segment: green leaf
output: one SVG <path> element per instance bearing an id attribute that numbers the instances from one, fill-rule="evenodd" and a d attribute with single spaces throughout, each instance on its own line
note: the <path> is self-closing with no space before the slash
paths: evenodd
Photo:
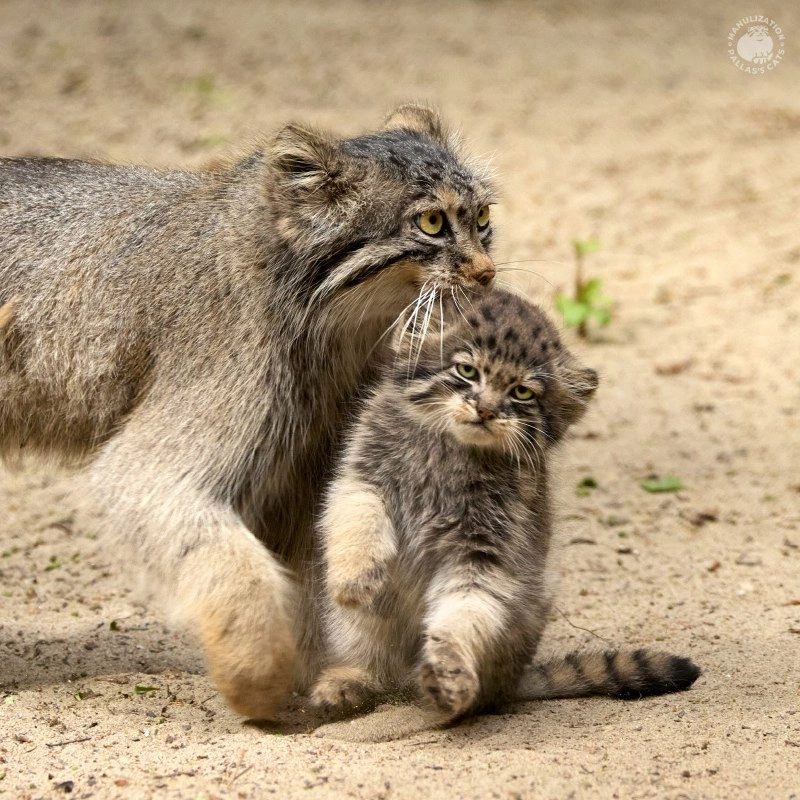
<path id="1" fill-rule="evenodd" d="M 591 309 L 590 314 L 601 326 L 607 326 L 611 320 L 611 314 L 609 309 L 605 307 L 600 307 Z"/>
<path id="2" fill-rule="evenodd" d="M 146 686 L 136 685 L 133 690 L 135 694 L 140 695 L 146 694 L 151 692 L 158 691 L 161 687 L 150 686 Z"/>
<path id="3" fill-rule="evenodd" d="M 640 483 L 641 488 L 652 493 L 658 493 L 679 491 L 685 487 L 684 483 L 678 478 L 674 476 L 664 476 L 659 478 L 645 480 Z"/>
<path id="4" fill-rule="evenodd" d="M 602 286 L 602 281 L 598 278 L 592 278 L 581 287 L 579 301 L 583 302 L 588 305 L 593 305 L 602 299 L 600 294 Z"/>
<path id="5" fill-rule="evenodd" d="M 576 495 L 583 497 L 590 495 L 592 490 L 598 487 L 597 480 L 590 476 L 587 476 L 577 483 L 576 488 Z"/>
<path id="6" fill-rule="evenodd" d="M 569 327 L 576 327 L 585 321 L 588 317 L 590 309 L 583 303 L 574 300 L 563 294 L 559 294 L 556 298 L 556 305 L 564 320 L 565 325 Z"/>
<path id="7" fill-rule="evenodd" d="M 595 238 L 585 240 L 573 240 L 573 244 L 576 254 L 581 255 L 585 255 L 600 250 L 601 246 L 599 240 Z"/>
<path id="8" fill-rule="evenodd" d="M 112 631 L 120 631 L 119 626 L 117 621 L 116 620 L 112 620 L 109 625 L 109 629 Z"/>

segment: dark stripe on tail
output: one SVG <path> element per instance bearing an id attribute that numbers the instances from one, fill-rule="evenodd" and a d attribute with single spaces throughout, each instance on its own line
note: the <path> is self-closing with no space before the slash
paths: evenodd
<path id="1" fill-rule="evenodd" d="M 516 699 L 525 700 L 603 695 L 624 699 L 632 699 L 680 691 L 688 689 L 700 675 L 700 670 L 690 659 L 657 651 L 640 649 L 604 652 L 574 653 L 547 662 L 531 665 L 520 682 Z"/>

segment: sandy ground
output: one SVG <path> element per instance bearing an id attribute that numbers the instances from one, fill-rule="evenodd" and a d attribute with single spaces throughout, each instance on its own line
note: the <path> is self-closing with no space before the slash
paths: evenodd
<path id="1" fill-rule="evenodd" d="M 228 712 L 206 677 L 194 642 L 167 627 L 158 608 L 136 604 L 134 576 L 92 534 L 91 513 L 79 507 L 77 484 L 44 473 L 0 474 L 0 795 L 8 797 L 289 798 L 800 798 L 800 282 L 800 5 L 773 1 L 768 12 L 786 32 L 786 56 L 773 72 L 753 76 L 739 70 L 727 59 L 727 34 L 740 17 L 765 11 L 746 3 L 479 2 L 341 3 L 0 1 L 0 153 L 97 157 L 154 164 L 196 165 L 294 117 L 350 134 L 375 125 L 394 102 L 427 97 L 464 131 L 475 152 L 492 156 L 504 189 L 497 260 L 511 263 L 504 274 L 553 310 L 553 293 L 573 281 L 572 239 L 597 237 L 603 246 L 586 264 L 616 304 L 614 321 L 589 342 L 569 341 L 603 376 L 596 406 L 563 452 L 559 492 L 558 608 L 542 650 L 547 653 L 600 644 L 653 644 L 694 657 L 705 673 L 688 693 L 634 702 L 594 699 L 525 704 L 504 715 L 479 717 L 453 730 L 421 733 L 396 743 L 366 744 L 313 734 L 319 720 L 295 700 L 277 725 L 254 728 Z M 686 487 L 675 494 L 648 494 L 639 485 L 649 475 L 677 475 Z M 348 725 L 344 734 L 358 740 L 376 719 Z M 581 496 L 575 486 L 589 476 L 598 487 Z"/>

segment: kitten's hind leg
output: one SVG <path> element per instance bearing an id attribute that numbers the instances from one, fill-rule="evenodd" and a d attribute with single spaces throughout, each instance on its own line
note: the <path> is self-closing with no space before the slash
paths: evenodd
<path id="1" fill-rule="evenodd" d="M 457 577 L 440 576 L 433 581 L 429 590 L 429 609 L 425 622 L 425 633 L 418 678 L 418 683 L 424 697 L 448 717 L 455 718 L 473 710 L 479 702 L 481 691 L 480 667 L 495 640 L 506 625 L 507 610 L 487 592 L 476 588 L 463 586 Z"/>
<path id="2" fill-rule="evenodd" d="M 206 655 L 211 678 L 233 710 L 250 718 L 271 718 L 289 688 L 296 647 L 290 621 L 293 609 L 293 592 L 290 578 L 263 545 L 248 530 L 231 507 L 213 498 L 202 488 L 203 476 L 195 458 L 194 463 L 175 463 L 181 456 L 166 451 L 159 438 L 132 421 L 108 444 L 92 468 L 93 490 L 105 514 L 109 530 L 127 550 L 133 545 L 133 559 L 146 570 L 155 588 L 169 602 L 170 610 L 199 635 Z"/>

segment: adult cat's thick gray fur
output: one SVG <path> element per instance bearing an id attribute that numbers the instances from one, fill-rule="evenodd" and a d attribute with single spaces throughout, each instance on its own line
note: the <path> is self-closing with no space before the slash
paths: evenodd
<path id="1" fill-rule="evenodd" d="M 474 219 L 494 197 L 482 170 L 467 164 L 433 112 L 417 106 L 402 106 L 378 133 L 342 140 L 293 124 L 227 167 L 193 173 L 52 159 L 0 159 L 0 454 L 11 462 L 32 451 L 84 462 L 110 531 L 136 546 L 138 559 L 201 638 L 213 679 L 235 711 L 254 717 L 269 717 L 295 676 L 296 651 L 310 638 L 287 568 L 303 573 L 310 555 L 311 519 L 346 407 L 381 352 L 380 337 L 422 289 L 479 289 L 495 276 L 488 252 L 491 230 L 478 231 Z M 420 214 L 440 210 L 449 222 L 446 236 L 432 237 L 419 228 Z M 314 670 L 311 656 L 299 660 L 300 674 Z"/>

